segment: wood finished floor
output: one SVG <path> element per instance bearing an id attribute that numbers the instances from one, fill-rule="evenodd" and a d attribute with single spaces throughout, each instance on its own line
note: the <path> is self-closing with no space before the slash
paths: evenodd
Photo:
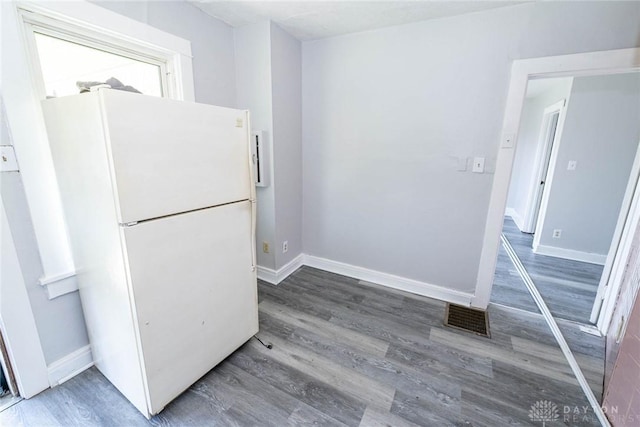
<path id="1" fill-rule="evenodd" d="M 354 279 L 303 266 L 277 287 L 259 283 L 260 338 L 273 344 L 273 349 L 267 349 L 253 339 L 201 379 L 150 421 L 141 416 L 94 367 L 63 384 L 17 404 L 0 414 L 0 425 L 129 426 L 145 425 L 168 426 L 474 426 L 539 425 L 529 419 L 529 409 L 539 400 L 550 400 L 559 406 L 561 419 L 564 405 L 585 407 L 589 405 L 544 320 L 538 315 L 491 305 L 489 310 L 492 338 L 488 339 L 442 326 L 445 303 L 360 282 Z M 597 387 L 602 360 L 592 355 L 593 346 L 573 332 L 566 339 L 579 341 L 583 351 L 578 357 L 590 368 L 586 375 Z M 588 415 L 566 425 L 599 425 L 589 409 Z"/>
<path id="2" fill-rule="evenodd" d="M 590 324 L 589 319 L 595 298 L 603 267 L 599 265 L 534 254 L 532 250 L 533 235 L 522 233 L 510 218 L 505 218 L 503 232 L 512 246 L 531 277 L 554 317 L 586 324 Z M 538 309 L 522 281 L 517 280 L 518 274 L 502 247 L 499 254 L 497 270 L 491 297 L 492 302 L 533 312 L 538 314 Z"/>

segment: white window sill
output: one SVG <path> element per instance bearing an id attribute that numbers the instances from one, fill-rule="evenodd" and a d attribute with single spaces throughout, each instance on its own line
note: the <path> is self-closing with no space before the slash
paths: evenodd
<path id="1" fill-rule="evenodd" d="M 47 291 L 48 297 L 50 300 L 55 298 L 79 290 L 75 271 L 53 276 L 46 276 L 39 279 L 39 284 L 45 287 Z"/>

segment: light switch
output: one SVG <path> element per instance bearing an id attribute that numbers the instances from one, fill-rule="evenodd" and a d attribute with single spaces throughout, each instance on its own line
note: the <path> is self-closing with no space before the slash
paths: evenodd
<path id="1" fill-rule="evenodd" d="M 577 161 L 573 160 L 568 162 L 567 170 L 570 171 L 575 171 L 577 166 Z"/>
<path id="2" fill-rule="evenodd" d="M 484 157 L 474 157 L 473 162 L 472 172 L 477 173 L 484 173 L 485 159 Z"/>
<path id="3" fill-rule="evenodd" d="M 10 172 L 19 170 L 13 146 L 8 145 L 0 146 L 0 172 Z"/>
<path id="4" fill-rule="evenodd" d="M 501 147 L 504 148 L 513 148 L 514 146 L 515 134 L 504 134 L 503 137 Z"/>

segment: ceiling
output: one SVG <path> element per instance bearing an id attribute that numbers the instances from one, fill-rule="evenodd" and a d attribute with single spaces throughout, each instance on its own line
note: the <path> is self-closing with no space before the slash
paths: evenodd
<path id="1" fill-rule="evenodd" d="M 300 40 L 311 40 L 425 20 L 458 15 L 529 2 L 534 0 L 494 1 L 477 0 L 473 1 L 460 1 L 456 0 L 442 1 L 423 0 L 401 1 L 267 1 L 228 0 L 224 1 L 208 0 L 188 0 L 208 14 L 232 26 L 236 27 L 267 20 L 273 21 L 290 34 Z"/>

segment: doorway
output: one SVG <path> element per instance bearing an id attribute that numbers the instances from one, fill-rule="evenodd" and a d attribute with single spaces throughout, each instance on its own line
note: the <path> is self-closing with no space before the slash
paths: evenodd
<path id="1" fill-rule="evenodd" d="M 640 102 L 640 75 L 635 73 L 613 75 L 530 80 L 524 102 L 518 140 L 502 232 L 527 270 L 554 317 L 587 325 L 593 323 L 592 312 L 607 259 L 611 259 L 610 252 L 617 250 L 621 227 L 626 219 L 629 205 L 626 195 L 635 188 L 637 177 L 634 161 L 640 138 Z M 538 309 L 524 286 L 504 280 L 505 274 L 497 274 L 491 297 L 492 302 L 534 312 Z M 497 268 L 509 268 L 509 263 L 499 262 Z M 619 114 L 619 109 L 629 113 Z"/>
<path id="2" fill-rule="evenodd" d="M 548 174 L 550 165 L 554 142 L 559 134 L 558 128 L 561 124 L 560 119 L 565 117 L 563 113 L 565 110 L 566 100 L 562 99 L 544 110 L 543 114 L 538 147 L 540 152 L 538 166 L 534 166 L 533 185 L 534 189 L 530 204 L 530 210 L 526 213 L 527 218 L 522 231 L 528 233 L 535 234 L 535 231 L 542 203 L 545 185 L 549 178 Z"/>

